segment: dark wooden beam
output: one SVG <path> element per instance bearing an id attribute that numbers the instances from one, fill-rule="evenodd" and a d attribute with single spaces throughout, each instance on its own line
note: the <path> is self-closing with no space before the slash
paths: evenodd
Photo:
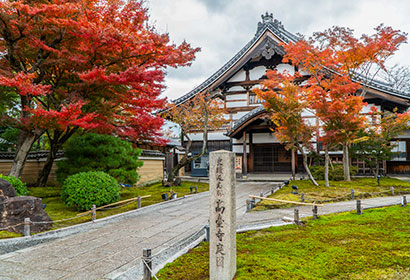
<path id="1" fill-rule="evenodd" d="M 229 108 L 229 106 L 226 110 L 229 112 L 227 113 L 235 113 L 239 112 L 250 111 L 258 107 L 259 106 L 243 106 L 239 107 L 235 107 Z"/>
<path id="2" fill-rule="evenodd" d="M 251 132 L 249 132 L 249 151 L 250 149 L 249 158 L 249 171 L 250 173 L 254 172 L 254 159 L 253 142 L 253 133 Z"/>
<path id="3" fill-rule="evenodd" d="M 246 139 L 246 130 L 244 130 L 243 133 L 243 175 L 246 176 L 247 176 L 247 151 L 246 146 L 247 148 Z"/>
<path id="4" fill-rule="evenodd" d="M 291 150 L 291 163 L 292 177 L 294 181 L 296 179 L 295 175 L 296 177 L 296 157 L 295 152 L 296 154 L 295 150 Z"/>
<path id="5" fill-rule="evenodd" d="M 265 80 L 261 79 L 259 80 L 251 80 L 247 81 L 233 82 L 229 82 L 225 83 L 225 85 L 228 89 L 229 88 L 236 86 L 243 86 L 241 87 L 248 86 L 253 86 L 257 84 L 260 84 Z"/>

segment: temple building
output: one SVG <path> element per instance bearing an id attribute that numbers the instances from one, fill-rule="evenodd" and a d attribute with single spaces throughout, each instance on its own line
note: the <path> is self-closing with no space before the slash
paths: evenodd
<path id="1" fill-rule="evenodd" d="M 255 36 L 235 55 L 228 62 L 196 88 L 174 101 L 177 105 L 187 101 L 200 92 L 218 92 L 224 96 L 224 104 L 228 113 L 227 117 L 230 121 L 229 125 L 209 133 L 208 152 L 221 149 L 229 150 L 235 152 L 237 169 L 244 175 L 251 173 L 290 173 L 292 169 L 292 156 L 294 156 L 294 169 L 298 172 L 304 172 L 300 155 L 292 155 L 276 138 L 272 130 L 274 126 L 263 106 L 262 101 L 252 92 L 252 88 L 259 87 L 265 77 L 266 71 L 270 69 L 285 70 L 292 74 L 295 70 L 293 66 L 281 62 L 285 53 L 281 43 L 295 42 L 300 38 L 286 30 L 281 22 L 273 18 L 272 14 L 265 13 L 262 17 L 262 21 L 258 23 Z M 410 93 L 401 92 L 393 89 L 387 83 L 372 81 L 366 81 L 367 90 L 364 101 L 368 103 L 363 113 L 369 112 L 372 105 L 382 111 L 391 111 L 396 107 L 400 113 L 406 111 L 410 106 Z M 410 131 L 399 137 L 396 149 L 397 155 L 392 160 L 383 163 L 384 172 L 391 173 L 410 173 Z M 207 176 L 208 168 L 208 156 L 205 155 L 191 164 L 190 171 L 192 176 Z M 193 153 L 199 152 L 202 142 L 202 134 L 189 134 L 193 142 Z M 352 159 L 352 165 L 356 165 L 362 174 L 371 173 L 363 162 Z M 316 126 L 318 121 L 313 114 L 307 112 L 303 115 L 309 123 Z M 342 152 L 333 152 L 331 156 L 334 163 L 342 161 Z M 312 139 L 313 143 L 319 147 L 319 143 Z"/>

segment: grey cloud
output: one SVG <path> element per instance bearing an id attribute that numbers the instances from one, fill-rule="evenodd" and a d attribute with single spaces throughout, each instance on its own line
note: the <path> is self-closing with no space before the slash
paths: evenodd
<path id="1" fill-rule="evenodd" d="M 323 0 L 305 1 L 293 0 L 180 0 L 176 1 L 162 0 L 148 0 L 154 19 L 162 28 L 169 27 L 171 39 L 178 41 L 185 39 L 194 46 L 202 48 L 202 52 L 189 68 L 168 69 L 168 78 L 173 81 L 178 80 L 179 86 L 184 83 L 196 83 L 187 85 L 188 91 L 196 86 L 199 78 L 205 79 L 211 75 L 239 51 L 254 36 L 260 16 L 267 11 L 273 13 L 274 17 L 282 22 L 287 30 L 293 33 L 301 33 L 309 37 L 314 31 L 320 31 L 335 25 L 350 27 L 358 31 L 358 35 L 371 32 L 371 28 L 382 22 L 406 32 L 410 32 L 410 24 L 407 19 L 410 7 L 407 1 L 391 0 L 345 0 L 341 1 Z M 407 54 L 398 54 L 402 64 L 410 64 L 408 53 L 410 46 L 407 45 Z M 175 92 L 171 84 L 165 93 L 169 92 L 173 96 Z"/>
<path id="2" fill-rule="evenodd" d="M 201 2 L 205 4 L 208 10 L 214 12 L 218 12 L 223 13 L 228 5 L 230 5 L 234 4 L 234 1 L 230 0 L 199 0 L 199 2 Z"/>

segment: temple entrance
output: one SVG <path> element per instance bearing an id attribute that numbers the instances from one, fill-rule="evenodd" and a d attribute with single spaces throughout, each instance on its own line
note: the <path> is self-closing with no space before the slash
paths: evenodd
<path id="1" fill-rule="evenodd" d="M 254 172 L 266 173 L 279 172 L 291 172 L 291 151 L 286 151 L 282 144 L 254 144 Z"/>

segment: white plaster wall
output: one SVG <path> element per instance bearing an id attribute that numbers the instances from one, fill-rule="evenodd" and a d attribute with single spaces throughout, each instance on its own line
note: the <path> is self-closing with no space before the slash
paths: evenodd
<path id="1" fill-rule="evenodd" d="M 236 86 L 232 87 L 228 90 L 226 91 L 228 92 L 239 91 L 243 91 L 244 90 L 243 87 L 239 86 Z"/>
<path id="2" fill-rule="evenodd" d="M 232 143 L 234 144 L 239 144 L 237 143 L 242 144 L 243 144 L 243 137 L 242 137 L 238 139 L 234 138 L 232 138 Z M 249 143 L 249 137 L 247 133 L 247 136 L 246 143 Z"/>
<path id="3" fill-rule="evenodd" d="M 281 73 L 285 73 L 283 72 L 288 71 L 286 72 L 292 75 L 294 75 L 295 71 L 293 66 L 289 64 L 285 64 L 281 63 L 283 64 L 279 64 L 276 66 L 276 70 Z"/>
<path id="4" fill-rule="evenodd" d="M 271 133 L 263 133 L 253 134 L 253 143 L 257 144 L 262 143 L 279 143 L 279 141 L 275 136 L 273 132 Z"/>
<path id="5" fill-rule="evenodd" d="M 243 116 L 247 114 L 249 111 L 245 111 L 243 112 L 238 112 L 234 114 L 232 114 L 233 119 L 238 120 Z"/>
<path id="6" fill-rule="evenodd" d="M 246 72 L 243 70 L 241 70 L 237 72 L 233 77 L 228 80 L 228 82 L 233 82 L 244 81 L 246 77 Z"/>
<path id="7" fill-rule="evenodd" d="M 371 108 L 374 107 L 376 108 L 379 113 L 381 110 L 381 106 L 377 105 L 376 107 L 375 105 L 370 103 L 371 104 L 369 104 L 366 106 L 364 106 L 361 112 L 362 114 L 366 114 L 371 112 Z"/>
<path id="8" fill-rule="evenodd" d="M 232 148 L 232 152 L 237 153 L 243 153 L 243 146 L 237 145 L 233 145 Z M 246 150 L 247 153 L 249 153 L 249 145 L 247 145 Z"/>
<path id="9" fill-rule="evenodd" d="M 226 107 L 229 108 L 238 107 L 247 106 L 247 102 L 245 101 L 238 101 L 236 102 L 230 102 L 226 103 Z"/>
<path id="10" fill-rule="evenodd" d="M 262 88 L 262 85 L 261 84 L 257 84 L 253 86 L 252 86 L 251 90 L 254 89 L 260 88 L 258 89 Z"/>
<path id="11" fill-rule="evenodd" d="M 224 118 L 228 120 L 230 120 L 231 114 L 224 114 Z"/>
<path id="12" fill-rule="evenodd" d="M 299 72 L 299 74 L 303 75 L 301 76 L 306 76 L 310 74 L 308 71 L 302 70 L 297 71 Z"/>
<path id="13" fill-rule="evenodd" d="M 302 113 L 302 117 L 315 116 L 314 112 L 313 112 L 310 110 L 303 110 Z"/>
<path id="14" fill-rule="evenodd" d="M 227 101 L 239 100 L 243 99 L 242 100 L 247 98 L 247 94 L 233 94 L 231 95 L 227 95 L 226 98 Z"/>
<path id="15" fill-rule="evenodd" d="M 316 118 L 305 118 L 306 123 L 312 125 L 312 126 L 316 126 Z"/>
<path id="16" fill-rule="evenodd" d="M 265 76 L 266 71 L 266 67 L 264 66 L 259 66 L 257 67 L 256 67 L 250 71 L 250 80 L 256 80 L 260 79 L 264 74 Z"/>
<path id="17" fill-rule="evenodd" d="M 224 135 L 224 132 L 209 132 L 208 135 L 208 140 L 229 140 L 229 137 Z M 203 134 L 201 133 L 192 133 L 188 135 L 190 137 L 192 141 L 202 141 L 203 139 Z"/>

